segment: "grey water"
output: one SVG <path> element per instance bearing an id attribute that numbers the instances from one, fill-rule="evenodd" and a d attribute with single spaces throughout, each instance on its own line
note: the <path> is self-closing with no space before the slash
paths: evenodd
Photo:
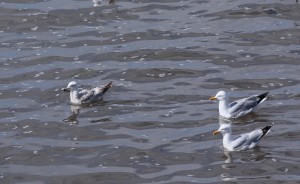
<path id="1" fill-rule="evenodd" d="M 300 86 L 299 81 L 300 65 L 300 5 L 293 0 L 214 0 L 166 0 L 162 1 L 140 0 L 119 0 L 111 3 L 103 0 L 99 7 L 94 7 L 92 0 L 0 0 L 0 179 L 0 183 L 33 184 L 101 183 L 110 184 L 153 184 L 164 183 L 173 184 L 206 183 L 300 183 L 300 120 Z M 270 91 L 269 97 L 254 113 L 233 121 L 233 133 L 237 134 L 253 130 L 274 123 L 272 130 L 255 149 L 238 152 L 229 152 L 222 150 L 222 136 L 213 136 L 212 132 L 219 127 L 218 104 L 207 100 L 220 90 L 228 91 L 231 100 Z M 87 88 L 113 81 L 113 86 L 99 103 L 89 106 L 81 107 L 69 105 L 69 95 L 59 90 L 74 80 Z"/>

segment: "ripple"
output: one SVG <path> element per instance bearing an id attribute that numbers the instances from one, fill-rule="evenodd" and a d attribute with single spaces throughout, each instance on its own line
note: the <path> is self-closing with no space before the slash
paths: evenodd
<path id="1" fill-rule="evenodd" d="M 299 180 L 299 167 L 297 163 L 299 155 L 299 66 L 299 42 L 299 7 L 292 2 L 275 1 L 267 4 L 261 1 L 182 1 L 177 0 L 157 1 L 116 1 L 113 5 L 106 1 L 94 8 L 92 1 L 79 1 L 67 0 L 62 3 L 58 0 L 3 0 L 1 6 L 1 32 L 0 81 L 2 85 L 0 92 L 0 128 L 2 165 L 0 176 L 1 183 L 160 183 L 202 183 L 241 182 L 294 183 Z M 272 123 L 276 125 L 256 149 L 240 152 L 229 153 L 223 150 L 220 137 L 211 134 L 218 126 L 217 104 L 207 100 L 221 89 L 231 93 L 232 100 L 270 90 L 269 97 L 256 112 L 246 117 L 234 121 L 236 134 Z M 113 86 L 100 102 L 90 106 L 76 107 L 69 105 L 69 95 L 60 91 L 73 79 L 87 88 L 113 80 Z"/>

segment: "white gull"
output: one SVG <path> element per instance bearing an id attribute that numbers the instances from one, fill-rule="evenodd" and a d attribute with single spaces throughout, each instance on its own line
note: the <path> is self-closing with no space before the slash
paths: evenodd
<path id="1" fill-rule="evenodd" d="M 273 125 L 269 125 L 261 129 L 257 129 L 247 133 L 241 134 L 237 136 L 233 137 L 232 135 L 231 124 L 221 124 L 218 130 L 214 131 L 213 134 L 214 135 L 221 133 L 223 134 L 223 146 L 226 150 L 231 151 L 240 151 L 242 150 L 254 148 L 259 142 L 269 131 Z"/>
<path id="2" fill-rule="evenodd" d="M 67 87 L 62 89 L 64 91 L 70 92 L 70 100 L 72 104 L 78 105 L 90 103 L 94 102 L 98 100 L 104 95 L 107 90 L 111 88 L 112 84 L 112 81 L 105 85 L 100 87 L 96 87 L 91 89 L 86 89 L 80 90 L 79 88 L 79 84 L 76 83 L 78 82 L 73 81 L 69 83 Z"/>
<path id="3" fill-rule="evenodd" d="M 227 100 L 228 100 L 228 96 L 227 98 L 225 91 L 219 91 L 215 96 L 210 98 L 209 100 L 219 100 L 219 112 L 220 116 L 222 116 L 226 118 L 237 118 L 239 117 L 247 114 L 254 110 L 257 106 L 267 99 L 266 96 L 267 96 L 269 92 L 264 93 L 260 95 L 254 95 L 246 98 L 240 99 L 229 104 Z"/>

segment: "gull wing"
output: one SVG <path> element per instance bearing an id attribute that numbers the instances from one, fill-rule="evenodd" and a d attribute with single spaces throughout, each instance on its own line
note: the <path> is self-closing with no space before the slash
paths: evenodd
<path id="1" fill-rule="evenodd" d="M 254 95 L 247 98 L 245 98 L 235 101 L 230 104 L 229 105 L 229 113 L 236 117 L 244 115 L 252 111 L 255 107 L 266 99 L 265 97 L 267 96 L 268 92 L 260 95 Z"/>
<path id="2" fill-rule="evenodd" d="M 238 136 L 232 141 L 232 145 L 234 146 L 231 146 L 235 149 L 239 149 L 237 148 L 241 147 L 247 142 L 248 136 L 247 134 L 243 134 Z"/>
<path id="3" fill-rule="evenodd" d="M 257 144 L 259 141 L 263 136 L 264 135 L 261 129 L 258 129 L 253 131 L 249 133 L 248 134 L 247 139 L 243 145 L 241 146 L 239 150 L 243 150 L 248 148 L 252 148 L 257 145 Z"/>
<path id="4" fill-rule="evenodd" d="M 112 82 L 111 80 L 108 84 L 101 87 L 97 87 L 90 89 L 85 89 L 79 92 L 78 97 L 80 99 L 81 103 L 86 103 L 94 101 L 100 99 L 100 97 L 102 97 L 106 91 L 112 87 Z"/>
<path id="5" fill-rule="evenodd" d="M 263 137 L 267 134 L 272 126 L 273 125 L 269 125 L 261 129 L 257 129 L 248 133 L 243 134 L 237 137 L 232 141 L 233 147 L 233 148 L 237 150 L 241 150 L 249 148 L 253 148 L 262 138 Z"/>
<path id="6" fill-rule="evenodd" d="M 251 135 L 249 135 L 253 141 L 253 142 L 257 142 L 265 136 L 269 131 L 273 125 L 274 124 L 270 125 L 269 125 L 261 129 L 258 129 L 253 131 L 249 133 Z"/>
<path id="7" fill-rule="evenodd" d="M 94 88 L 91 90 L 94 91 L 95 98 L 99 98 L 107 92 L 112 86 L 112 81 L 109 82 L 109 83 L 103 86 Z"/>
<path id="8" fill-rule="evenodd" d="M 80 99 L 81 103 L 85 103 L 90 101 L 88 100 L 91 100 L 94 96 L 94 92 L 95 94 L 94 90 L 91 90 L 85 89 L 81 91 L 78 93 L 78 98 Z"/>

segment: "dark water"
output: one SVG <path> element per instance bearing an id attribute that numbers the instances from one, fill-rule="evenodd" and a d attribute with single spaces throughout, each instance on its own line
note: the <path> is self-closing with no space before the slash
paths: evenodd
<path id="1" fill-rule="evenodd" d="M 70 183 L 105 183 L 109 184 L 160 183 L 238 183 L 300 183 L 300 128 L 299 123 L 300 95 L 299 90 L 300 56 L 300 6 L 292 0 L 281 1 L 277 0 L 250 1 L 226 0 L 209 1 L 205 0 L 172 0 L 156 1 L 146 0 L 118 1 L 110 6 L 106 0 L 98 7 L 94 7 L 91 0 L 0 0 L 0 36 L 1 40 L 0 75 L 0 140 L 1 152 L 0 183 L 36 184 L 47 183 L 63 184 Z M 260 93 L 270 91 L 269 99 L 263 103 L 257 112 L 234 122 L 233 133 L 240 133 L 275 123 L 271 131 L 256 149 L 240 152 L 227 153 L 222 149 L 221 136 L 212 136 L 212 131 L 219 127 L 217 104 L 206 100 L 221 89 L 229 92 L 233 99 Z M 106 95 L 102 101 L 91 107 L 71 107 L 68 94 L 59 91 L 73 80 L 79 82 L 85 87 L 96 86 L 114 80 L 114 86 Z"/>

